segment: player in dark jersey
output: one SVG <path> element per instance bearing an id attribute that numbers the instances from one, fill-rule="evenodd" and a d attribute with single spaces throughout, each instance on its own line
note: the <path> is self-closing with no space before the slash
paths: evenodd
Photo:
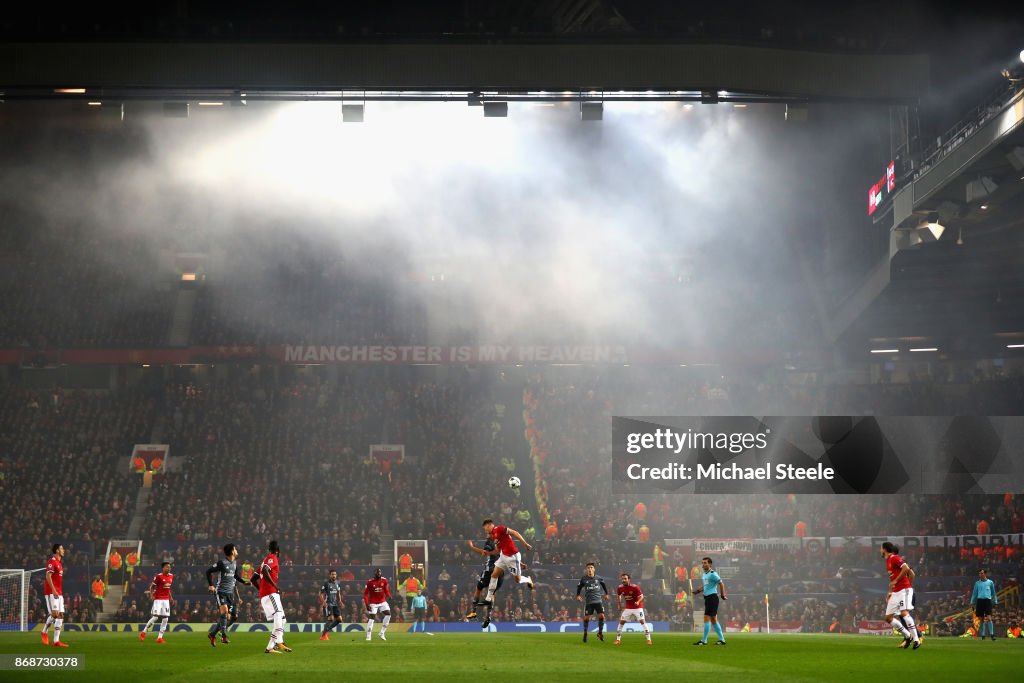
<path id="1" fill-rule="evenodd" d="M 212 646 L 216 647 L 216 634 L 220 631 L 222 643 L 228 644 L 227 628 L 237 620 L 236 582 L 240 582 L 246 585 L 252 585 L 243 578 L 237 565 L 238 550 L 234 544 L 226 544 L 223 549 L 225 557 L 221 559 L 214 565 L 207 569 L 206 574 L 209 593 L 215 593 L 219 611 L 218 621 L 212 626 L 208 633 L 208 637 Z M 214 575 L 218 575 L 215 581 Z"/>
<path id="2" fill-rule="evenodd" d="M 499 553 L 496 543 L 492 538 L 488 538 L 480 549 L 471 541 L 466 542 L 472 551 L 486 558 L 484 567 L 477 582 L 473 602 L 474 608 L 465 618 L 472 619 L 478 616 L 476 607 L 483 607 L 485 612 L 482 628 L 487 628 L 490 622 L 491 605 L 481 600 L 481 596 L 489 585 Z M 499 590 L 503 582 L 503 574 L 499 579 L 495 590 Z"/>
<path id="3" fill-rule="evenodd" d="M 327 580 L 320 588 L 319 597 L 326 620 L 320 640 L 325 641 L 329 640 L 328 631 L 341 624 L 341 605 L 340 601 L 342 589 L 337 579 L 337 570 L 331 569 Z"/>
<path id="4" fill-rule="evenodd" d="M 603 633 L 605 617 L 603 601 L 609 599 L 609 593 L 603 578 L 596 576 L 596 563 L 590 562 L 586 565 L 585 574 L 581 578 L 577 587 L 577 601 L 583 601 L 585 596 L 585 608 L 583 624 L 583 642 L 587 642 L 590 616 L 595 613 L 598 618 L 598 638 L 603 641 Z"/>

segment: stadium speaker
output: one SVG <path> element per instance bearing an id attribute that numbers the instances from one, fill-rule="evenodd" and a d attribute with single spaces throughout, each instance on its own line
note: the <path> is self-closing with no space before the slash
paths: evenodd
<path id="1" fill-rule="evenodd" d="M 342 104 L 342 116 L 343 122 L 354 123 L 364 121 L 364 104 Z"/>
<path id="2" fill-rule="evenodd" d="M 802 123 L 807 121 L 809 112 L 807 105 L 801 104 L 787 104 L 785 111 L 785 120 L 788 122 Z"/>
<path id="3" fill-rule="evenodd" d="M 720 100 L 719 94 L 717 90 L 702 90 L 701 93 L 701 98 L 700 100 L 702 104 L 718 104 Z"/>
<path id="4" fill-rule="evenodd" d="M 1008 153 L 1007 152 L 1006 158 L 1016 171 L 1024 171 L 1024 147 L 1019 146 L 1016 147 Z"/>
<path id="5" fill-rule="evenodd" d="M 508 103 L 503 101 L 483 102 L 484 116 L 487 117 L 508 117 Z"/>
<path id="6" fill-rule="evenodd" d="M 186 102 L 165 102 L 163 105 L 163 116 L 169 118 L 189 118 L 189 104 Z"/>
<path id="7" fill-rule="evenodd" d="M 998 187 L 996 183 L 988 176 L 983 176 L 968 182 L 966 189 L 966 202 L 970 203 L 984 199 L 990 196 Z"/>
<path id="8" fill-rule="evenodd" d="M 603 118 L 603 103 L 599 102 L 583 102 L 581 105 L 581 121 L 601 121 Z"/>

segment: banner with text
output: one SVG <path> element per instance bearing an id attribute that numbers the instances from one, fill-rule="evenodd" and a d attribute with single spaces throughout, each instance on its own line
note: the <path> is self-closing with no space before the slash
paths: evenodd
<path id="1" fill-rule="evenodd" d="M 862 620 L 857 623 L 857 632 L 861 634 L 876 635 L 893 635 L 894 628 L 885 621 L 874 621 Z"/>
<path id="2" fill-rule="evenodd" d="M 559 365 L 614 364 L 692 365 L 725 364 L 744 366 L 778 365 L 783 362 L 824 365 L 831 364 L 831 353 L 804 350 L 785 353 L 771 349 L 707 347 L 664 349 L 599 345 L 487 345 L 465 346 L 431 345 L 369 345 L 306 344 L 281 346 L 233 345 L 162 348 L 102 348 L 42 349 L 0 348 L 0 365 L 19 364 L 34 367 L 56 367 L 60 365 L 140 365 L 199 364 L 232 361 L 308 364 L 540 364 Z"/>
<path id="3" fill-rule="evenodd" d="M 582 623 L 575 622 L 492 622 L 486 630 L 492 632 L 553 633 L 582 632 Z M 145 629 L 145 622 L 135 623 L 108 623 L 92 624 L 65 623 L 64 630 L 74 632 L 114 632 L 137 633 Z M 483 630 L 479 622 L 433 622 L 425 624 L 428 632 L 467 632 L 478 633 Z M 212 627 L 213 623 L 172 623 L 167 626 L 170 633 L 205 633 Z M 285 623 L 285 630 L 289 633 L 319 633 L 323 627 L 323 622 L 308 623 Z M 273 623 L 238 623 L 228 627 L 230 632 L 268 632 Z M 335 631 L 348 632 L 365 632 L 366 624 L 345 622 L 336 627 Z M 410 632 L 414 624 L 391 622 L 389 632 Z M 669 631 L 669 621 L 648 621 L 651 631 Z M 642 625 L 635 623 L 627 623 L 623 630 L 627 632 L 642 632 Z M 42 623 L 29 624 L 29 631 L 41 631 Z"/>
<path id="4" fill-rule="evenodd" d="M 693 543 L 694 551 L 697 556 L 714 553 L 740 556 L 753 554 L 753 543 L 752 539 L 694 539 Z"/>
<path id="5" fill-rule="evenodd" d="M 471 364 L 493 363 L 520 364 L 531 363 L 554 364 L 580 364 L 625 363 L 629 358 L 624 347 L 618 346 L 484 345 L 479 346 L 398 345 L 290 345 L 276 349 L 284 363 L 309 364 L 363 363 L 374 364 Z"/>
<path id="6" fill-rule="evenodd" d="M 145 629 L 145 622 L 138 623 L 64 623 L 64 631 L 107 632 L 139 632 Z M 175 623 L 168 623 L 168 630 L 171 634 L 178 632 L 191 633 L 208 632 L 214 623 L 191 622 Z M 291 633 L 316 633 L 322 631 L 323 622 L 285 623 L 285 631 Z M 272 621 L 267 623 L 236 623 L 227 628 L 231 632 L 269 632 L 273 625 Z M 365 632 L 366 624 L 345 622 L 336 627 L 334 631 L 350 631 Z M 410 630 L 413 623 L 400 623 L 392 622 L 388 629 L 393 632 L 401 632 Z M 30 624 L 30 631 L 41 630 L 42 623 Z"/>
<path id="7" fill-rule="evenodd" d="M 973 549 L 978 548 L 985 550 L 996 548 L 1024 548 L 1024 533 L 935 536 L 911 535 L 809 537 L 805 538 L 788 537 L 721 539 L 670 539 L 666 541 L 666 547 L 683 549 L 690 543 L 695 554 L 706 553 L 717 553 L 727 555 L 742 555 L 784 553 L 802 551 L 810 555 L 823 555 L 835 550 L 847 550 L 851 548 L 875 549 L 887 540 L 896 543 L 904 554 L 914 551 Z M 874 577 L 876 570 L 858 570 L 847 567 L 848 571 L 870 571 Z"/>

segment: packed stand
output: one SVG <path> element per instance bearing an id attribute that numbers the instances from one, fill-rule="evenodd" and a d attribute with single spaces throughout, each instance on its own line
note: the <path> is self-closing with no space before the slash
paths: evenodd
<path id="1" fill-rule="evenodd" d="M 532 508 L 532 502 L 524 490 L 512 491 L 505 484 L 506 476 L 516 469 L 514 459 L 505 455 L 509 453 L 498 414 L 516 407 L 501 405 L 488 387 L 467 379 L 443 385 L 423 384 L 398 398 L 401 413 L 407 416 L 403 429 L 410 435 L 409 442 L 417 445 L 418 462 L 415 467 L 398 467 L 393 475 L 392 526 L 398 538 L 429 538 L 474 537 L 481 534 L 483 517 L 493 517 L 515 527 L 521 512 Z"/>
<path id="2" fill-rule="evenodd" d="M 799 522 L 810 536 L 884 534 L 894 533 L 936 535 L 976 533 L 981 520 L 994 532 L 1020 531 L 1024 526 L 1024 507 L 1021 502 L 998 495 L 982 496 L 762 495 L 752 496 L 613 495 L 608 426 L 613 415 L 678 415 L 853 414 L 897 412 L 904 415 L 1010 414 L 1019 410 L 1024 388 L 1019 377 L 961 385 L 941 385 L 792 387 L 766 381 L 736 384 L 720 380 L 674 378 L 624 382 L 591 378 L 575 383 L 533 381 L 524 392 L 524 412 L 541 489 L 538 503 L 548 514 L 544 529 L 548 540 L 600 537 L 608 541 L 615 538 L 760 537 L 790 537 Z"/>
<path id="3" fill-rule="evenodd" d="M 52 543 L 70 540 L 102 542 L 127 530 L 140 480 L 127 466 L 134 443 L 148 443 L 154 420 L 156 401 L 145 393 L 127 390 L 115 393 L 98 391 L 38 390 L 5 385 L 0 393 L 0 536 L 5 550 L 13 554 L 0 557 L 0 563 L 10 566 L 42 566 Z M 33 549 L 26 542 L 37 542 Z"/>
<path id="4" fill-rule="evenodd" d="M 22 252 L 10 256 L 0 274 L 0 297 L 5 303 L 0 309 L 0 347 L 28 347 L 32 349 L 91 347 L 149 347 L 163 344 L 170 325 L 174 294 L 173 279 L 159 267 L 156 253 L 145 241 L 123 236 L 104 236 L 101 232 L 76 226 L 70 228 L 39 230 Z"/>
<path id="5" fill-rule="evenodd" d="M 341 551 L 339 557 L 344 562 L 365 559 L 376 549 L 387 482 L 376 463 L 368 461 L 369 446 L 382 438 L 381 409 L 388 392 L 372 384 L 351 382 L 336 384 L 315 379 L 278 383 L 239 371 L 231 381 L 196 383 L 186 379 L 167 388 L 169 421 L 165 432 L 180 465 L 164 475 L 154 487 L 143 534 L 148 539 L 209 540 L 214 542 L 272 535 L 284 544 L 319 543 Z"/>

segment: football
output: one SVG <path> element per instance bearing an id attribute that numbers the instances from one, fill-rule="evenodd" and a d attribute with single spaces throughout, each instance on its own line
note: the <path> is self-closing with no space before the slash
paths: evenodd
<path id="1" fill-rule="evenodd" d="M 521 481 L 518 476 L 513 476 L 509 478 L 508 483 L 509 487 L 514 490 L 519 489 L 521 485 Z"/>

